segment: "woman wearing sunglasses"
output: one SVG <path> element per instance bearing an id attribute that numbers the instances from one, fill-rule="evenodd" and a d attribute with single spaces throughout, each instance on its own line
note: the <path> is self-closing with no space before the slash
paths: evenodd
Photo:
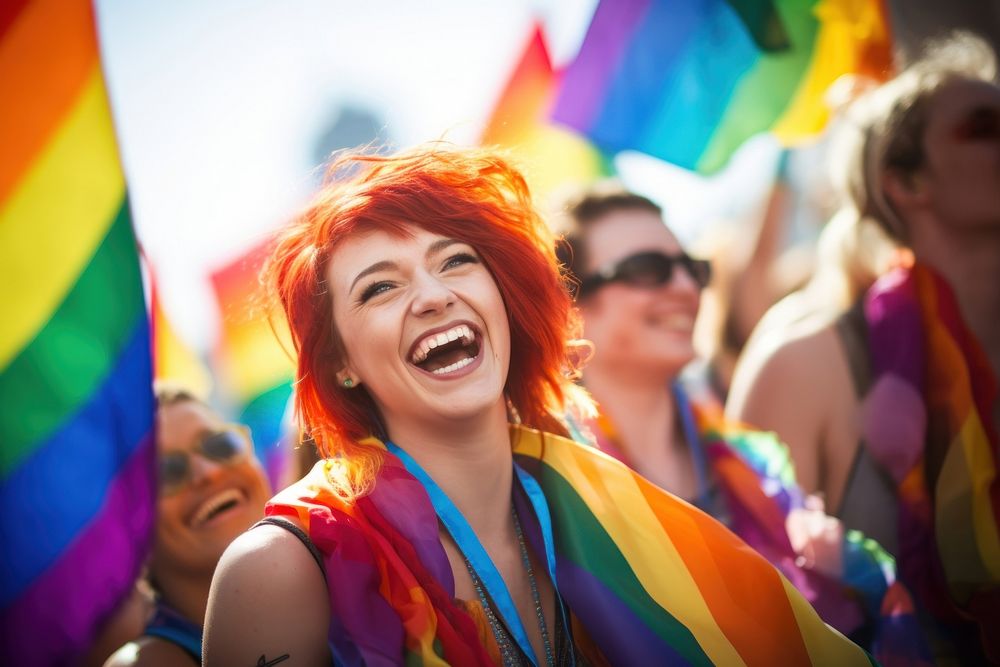
<path id="1" fill-rule="evenodd" d="M 579 435 L 665 489 L 685 499 L 725 523 L 784 572 L 804 592 L 826 621 L 867 646 L 888 640 L 894 624 L 879 622 L 879 609 L 893 579 L 883 574 L 880 547 L 846 540 L 841 525 L 815 508 L 795 485 L 785 447 L 770 435 L 722 421 L 720 406 L 689 378 L 681 382 L 682 372 L 695 358 L 693 332 L 701 291 L 711 280 L 709 262 L 689 256 L 663 222 L 660 208 L 649 199 L 608 184 L 592 190 L 567 207 L 560 256 L 570 270 L 570 287 L 584 321 L 584 336 L 595 346 L 581 379 L 598 403 L 600 414 L 587 422 Z M 893 594 L 905 597 L 905 592 L 893 587 Z"/>
<path id="2" fill-rule="evenodd" d="M 202 630 L 212 576 L 223 552 L 233 540 L 261 518 L 270 491 L 263 469 L 255 457 L 247 428 L 226 423 L 194 395 L 179 387 L 160 385 L 156 387 L 159 496 L 153 550 L 147 570 L 148 581 L 156 596 L 154 612 L 141 637 L 121 648 L 105 664 L 111 667 L 130 665 L 200 665 Z"/>
<path id="3" fill-rule="evenodd" d="M 898 560 L 901 575 L 922 608 L 937 660 L 976 664 L 1000 661 L 1000 481 L 998 470 L 1000 403 L 996 387 L 1000 368 L 1000 100 L 996 58 L 988 45 L 966 34 L 939 44 L 891 81 L 865 95 L 847 110 L 837 142 L 842 159 L 833 164 L 848 207 L 909 251 L 839 319 L 802 330 L 789 339 L 761 346 L 740 362 L 727 409 L 734 416 L 776 431 L 789 443 L 804 489 L 824 495 L 828 506 L 846 524 L 878 539 Z"/>
<path id="4" fill-rule="evenodd" d="M 868 664 L 863 652 L 827 627 L 770 565 L 715 521 L 641 479 L 625 466 L 569 439 L 561 415 L 588 407 L 587 399 L 571 381 L 575 317 L 558 269 L 553 237 L 533 208 L 522 176 L 490 151 L 432 146 L 393 156 L 343 155 L 332 169 L 337 178 L 321 191 L 313 205 L 281 236 L 268 271 L 287 315 L 298 357 L 296 401 L 301 422 L 325 456 L 302 481 L 280 493 L 266 508 L 272 524 L 255 528 L 236 540 L 223 557 L 212 587 L 205 636 L 205 665 L 376 665 L 522 665 L 708 663 Z"/>

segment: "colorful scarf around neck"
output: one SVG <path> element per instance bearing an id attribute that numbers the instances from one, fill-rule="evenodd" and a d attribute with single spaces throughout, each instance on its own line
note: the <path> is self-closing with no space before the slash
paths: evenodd
<path id="1" fill-rule="evenodd" d="M 544 494 L 555 537 L 557 589 L 568 607 L 608 664 L 727 665 L 870 665 L 867 654 L 824 623 L 809 604 L 777 570 L 714 519 L 647 482 L 615 459 L 570 440 L 521 427 L 511 427 L 515 459 L 539 484 Z M 372 493 L 349 503 L 336 496 L 328 479 L 335 461 L 320 461 L 307 477 L 279 494 L 267 507 L 267 514 L 296 517 L 323 554 L 331 605 L 330 643 L 338 664 L 479 665 L 491 663 L 471 617 L 454 600 L 454 581 L 438 532 L 438 521 L 426 491 L 394 455 L 387 452 Z M 529 545 L 539 548 L 538 522 L 524 525 Z M 524 516 L 523 498 L 518 513 Z"/>
<path id="2" fill-rule="evenodd" d="M 864 407 L 864 440 L 874 458 L 894 479 L 899 502 L 900 576 L 915 593 L 919 603 L 944 624 L 975 621 L 987 653 L 1000 662 L 1000 481 L 997 476 L 998 436 L 990 414 L 997 393 L 996 382 L 984 352 L 964 323 L 952 290 L 940 276 L 922 264 L 897 269 L 878 281 L 867 294 L 865 304 L 873 379 Z"/>

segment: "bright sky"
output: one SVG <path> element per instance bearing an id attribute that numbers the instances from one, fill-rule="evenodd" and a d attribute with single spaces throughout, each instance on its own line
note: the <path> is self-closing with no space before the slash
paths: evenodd
<path id="1" fill-rule="evenodd" d="M 337 0 L 266 1 L 262 0 L 97 0 L 104 58 L 139 236 L 157 271 L 166 310 L 183 336 L 200 348 L 208 347 L 216 330 L 216 312 L 206 278 L 212 269 L 235 257 L 292 214 L 316 187 L 317 144 L 344 105 L 369 109 L 379 118 L 382 138 L 402 146 L 442 137 L 460 144 L 476 139 L 536 20 L 543 21 L 556 64 L 569 60 L 579 47 L 597 0 L 525 0 L 489 3 L 448 0 L 360 2 Z M 710 182 L 642 156 L 624 156 L 616 162 L 627 184 L 665 204 L 668 220 L 688 239 L 699 221 L 730 214 L 758 195 L 760 188 L 745 182 L 748 171 L 757 174 L 756 182 L 765 183 L 775 150 L 766 140 L 738 154 L 735 166 Z"/>

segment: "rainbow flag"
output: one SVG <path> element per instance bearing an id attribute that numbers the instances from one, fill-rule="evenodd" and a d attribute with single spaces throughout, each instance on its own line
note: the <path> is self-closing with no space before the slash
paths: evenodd
<path id="1" fill-rule="evenodd" d="M 283 317 L 265 307 L 258 275 L 272 247 L 270 241 L 264 241 L 213 273 L 211 279 L 222 318 L 222 330 L 216 354 L 220 388 L 228 402 L 236 406 L 237 421 L 250 427 L 258 456 L 264 465 L 273 488 L 280 488 L 285 480 L 292 454 L 287 438 L 283 434 L 283 420 L 290 397 L 294 370 L 291 340 Z"/>
<path id="2" fill-rule="evenodd" d="M 832 83 L 843 74 L 860 73 L 884 79 L 891 65 L 891 41 L 883 0 L 775 0 L 764 5 L 752 0 L 604 0 L 599 4 L 580 51 L 566 73 L 552 118 L 581 132 L 608 154 L 634 149 L 708 175 L 722 168 L 736 149 L 751 136 L 769 130 L 789 146 L 814 136 L 824 127 L 830 112 L 822 98 Z"/>
<path id="3" fill-rule="evenodd" d="M 808 603 L 774 567 L 714 519 L 647 482 L 618 461 L 587 446 L 515 425 L 510 432 L 517 462 L 538 482 L 547 502 L 555 544 L 555 576 L 560 593 L 590 643 L 609 665 L 871 665 L 868 654 L 823 623 Z M 321 460 L 307 478 L 279 494 L 266 508 L 269 515 L 296 516 L 323 552 L 333 613 L 330 638 L 339 665 L 370 664 L 375 661 L 409 665 L 488 664 L 474 619 L 455 604 L 451 570 L 438 535 L 438 520 L 426 491 L 395 456 L 387 452 L 373 492 L 351 504 L 336 495 L 329 481 L 341 463 Z M 527 539 L 539 554 L 540 528 L 521 492 L 514 494 Z"/>
<path id="4" fill-rule="evenodd" d="M 0 281 L 4 286 L 4 314 L 0 332 L 0 487 L 0 596 L 3 662 L 18 665 L 62 665 L 72 663 L 89 645 L 98 627 L 131 588 L 148 551 L 153 526 L 155 494 L 153 410 L 149 332 L 137 252 L 98 51 L 93 11 L 89 0 L 36 0 L 4 4 L 0 10 L 0 199 Z"/>
<path id="5" fill-rule="evenodd" d="M 501 146 L 511 151 L 519 163 L 536 201 L 542 202 L 563 186 L 583 186 L 612 173 L 611 164 L 585 138 L 570 130 L 553 124 L 549 119 L 560 83 L 561 73 L 554 70 L 540 25 L 536 25 L 496 104 L 480 139 L 480 144 Z"/>

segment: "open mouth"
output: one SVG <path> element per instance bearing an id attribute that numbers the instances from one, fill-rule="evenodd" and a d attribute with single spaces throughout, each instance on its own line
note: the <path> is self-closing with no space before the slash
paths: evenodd
<path id="1" fill-rule="evenodd" d="M 198 508 L 193 517 L 191 522 L 194 527 L 200 527 L 210 522 L 214 519 L 237 507 L 243 503 L 245 499 L 243 494 L 238 489 L 227 489 L 212 496 L 202 503 Z"/>
<path id="2" fill-rule="evenodd" d="M 409 362 L 423 370 L 436 375 L 446 375 L 461 370 L 475 361 L 481 351 L 481 342 L 478 332 L 466 324 L 459 324 L 441 332 L 429 334 L 415 343 L 409 357 Z"/>

